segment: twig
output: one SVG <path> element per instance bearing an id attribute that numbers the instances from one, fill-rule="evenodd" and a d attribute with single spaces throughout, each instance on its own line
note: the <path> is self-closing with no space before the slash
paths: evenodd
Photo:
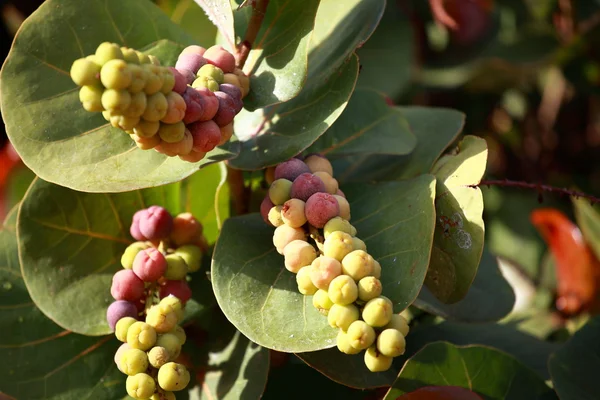
<path id="1" fill-rule="evenodd" d="M 519 181 L 514 181 L 505 179 L 503 180 L 483 180 L 478 184 L 468 186 L 473 187 L 488 186 L 513 187 L 524 189 L 536 190 L 538 192 L 540 201 L 542 200 L 542 192 L 550 192 L 577 198 L 584 198 L 589 200 L 592 204 L 596 203 L 600 203 L 600 198 L 578 191 L 550 186 L 550 185 L 531 183 Z"/>
<path id="2" fill-rule="evenodd" d="M 249 190 L 245 186 L 244 181 L 243 170 L 235 169 L 227 165 L 228 174 L 227 175 L 227 180 L 230 191 L 230 195 L 233 203 L 233 207 L 237 215 L 245 214 L 249 212 Z"/>
<path id="3" fill-rule="evenodd" d="M 243 68 L 261 27 L 265 15 L 269 0 L 251 0 L 252 12 L 246 33 L 244 39 L 238 46 L 236 57 L 237 59 L 236 63 L 238 68 Z"/>
<path id="4" fill-rule="evenodd" d="M 459 27 L 457 22 L 449 15 L 444 7 L 443 0 L 429 0 L 429 4 L 434 18 L 437 22 L 443 25 L 452 30 L 457 30 Z"/>

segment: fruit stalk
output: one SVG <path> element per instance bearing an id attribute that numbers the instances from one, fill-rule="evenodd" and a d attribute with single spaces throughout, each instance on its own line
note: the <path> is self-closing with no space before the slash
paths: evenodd
<path id="1" fill-rule="evenodd" d="M 236 57 L 236 66 L 241 69 L 243 68 L 261 27 L 269 2 L 269 0 L 252 0 L 251 3 L 252 9 L 252 13 L 244 39 L 238 46 Z"/>

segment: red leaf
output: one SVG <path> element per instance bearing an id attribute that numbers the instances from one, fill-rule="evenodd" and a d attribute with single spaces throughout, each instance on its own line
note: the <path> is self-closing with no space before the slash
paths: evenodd
<path id="1" fill-rule="evenodd" d="M 427 387 L 424 387 L 412 392 L 403 395 L 396 398 L 396 400 L 483 400 L 480 396 L 470 390 L 456 386 L 431 386 Z"/>

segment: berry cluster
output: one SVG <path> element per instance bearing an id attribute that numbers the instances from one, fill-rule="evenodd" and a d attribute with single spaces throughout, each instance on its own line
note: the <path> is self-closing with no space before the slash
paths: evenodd
<path id="1" fill-rule="evenodd" d="M 249 92 L 249 78 L 239 69 L 235 67 L 235 57 L 220 46 L 213 46 L 208 49 L 198 46 L 188 46 L 181 52 L 175 67 L 162 67 L 156 57 L 112 43 L 104 42 L 99 45 L 94 55 L 76 60 L 72 65 L 70 73 L 73 81 L 81 87 L 79 97 L 84 109 L 91 112 L 102 112 L 103 117 L 114 127 L 119 128 L 128 133 L 140 149 L 147 150 L 153 149 L 170 157 L 178 156 L 187 162 L 196 162 L 204 158 L 207 152 L 229 141 L 233 134 L 233 118 L 243 107 L 242 98 Z"/>
<path id="2" fill-rule="evenodd" d="M 107 321 L 119 340 L 124 342 L 115 354 L 115 362 L 120 371 L 128 375 L 126 386 L 128 394 L 135 399 L 167 400 L 175 398 L 173 391 L 183 390 L 191 378 L 185 367 L 175 362 L 186 339 L 185 333 L 179 325 L 183 317 L 183 310 L 187 301 L 191 298 L 191 290 L 186 281 L 187 273 L 198 271 L 201 266 L 202 249 L 206 247 L 202 226 L 190 213 L 182 213 L 173 218 L 167 210 L 158 206 L 151 206 L 134 214 L 130 230 L 131 235 L 137 240 L 126 248 L 121 259 L 122 268 L 113 277 L 111 293 L 115 300 L 107 309 Z"/>
<path id="3" fill-rule="evenodd" d="M 339 329 L 336 347 L 345 354 L 356 354 L 365 349 L 364 361 L 370 371 L 377 372 L 389 369 L 394 358 L 405 352 L 405 338 L 409 330 L 408 322 L 400 315 L 393 313 L 393 303 L 386 297 L 382 296 L 381 265 L 367 251 L 365 243 L 356 236 L 357 231 L 350 223 L 350 206 L 333 175 L 333 168 L 327 159 L 319 155 L 309 155 L 304 160 L 294 158 L 266 171 L 266 179 L 270 186 L 268 194 L 261 204 L 261 213 L 265 221 L 275 227 L 273 242 L 278 252 L 284 256 L 285 267 L 296 275 L 298 290 L 305 295 L 312 295 L 313 304 L 322 314 L 326 315 L 331 326 Z M 314 245 L 309 242 L 309 238 L 313 239 Z"/>

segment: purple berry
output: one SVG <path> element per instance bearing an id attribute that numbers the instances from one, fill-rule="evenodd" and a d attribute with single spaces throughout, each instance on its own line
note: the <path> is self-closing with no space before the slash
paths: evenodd
<path id="1" fill-rule="evenodd" d="M 159 289 L 159 295 L 161 299 L 172 295 L 178 298 L 183 305 L 192 297 L 192 292 L 189 286 L 185 280 L 169 280 Z"/>
<path id="2" fill-rule="evenodd" d="M 317 176 L 310 173 L 301 173 L 293 182 L 291 189 L 291 198 L 296 198 L 302 200 L 306 202 L 313 194 L 320 192 L 326 192 L 326 188 L 324 182 Z"/>
<path id="3" fill-rule="evenodd" d="M 152 206 L 147 209 L 147 213 L 142 215 L 139 221 L 139 228 L 141 233 L 149 240 L 157 240 L 165 238 L 169 236 L 171 232 L 173 224 L 173 218 L 167 210 L 159 206 Z"/>
<path id="4" fill-rule="evenodd" d="M 167 262 L 163 254 L 155 248 L 151 247 L 151 248 L 146 249 L 139 252 L 134 259 L 133 268 L 134 273 L 141 279 L 146 282 L 155 282 L 163 275 L 167 267 Z"/>
<path id="5" fill-rule="evenodd" d="M 319 192 L 314 194 L 306 201 L 305 210 L 305 214 L 309 223 L 313 226 L 322 229 L 329 220 L 339 215 L 339 204 L 333 195 Z"/>
<path id="6" fill-rule="evenodd" d="M 116 323 L 122 318 L 127 317 L 138 318 L 138 312 L 136 306 L 132 302 L 120 300 L 117 300 L 109 305 L 106 315 L 107 321 L 109 325 L 110 329 L 114 331 Z"/>
<path id="7" fill-rule="evenodd" d="M 130 235 L 138 241 L 144 241 L 148 239 L 141 233 L 141 232 L 139 228 L 139 222 L 141 217 L 147 213 L 147 209 L 145 209 L 137 211 L 133 216 L 132 221 L 130 228 Z"/>
<path id="8" fill-rule="evenodd" d="M 260 206 L 260 212 L 263 219 L 266 223 L 272 226 L 271 222 L 269 221 L 268 216 L 269 212 L 274 205 L 270 199 L 268 195 L 263 199 L 263 200 Z"/>
<path id="9" fill-rule="evenodd" d="M 187 87 L 186 77 L 182 74 L 177 69 L 173 67 L 169 67 L 169 69 L 172 72 L 175 79 L 175 84 L 173 88 L 173 91 L 179 94 L 183 94 L 185 91 Z"/>
<path id="10" fill-rule="evenodd" d="M 186 104 L 186 111 L 183 120 L 185 124 L 190 124 L 199 121 L 207 121 L 212 120 L 219 108 L 219 101 L 212 91 L 205 89 L 196 89 L 189 86 L 184 93 L 183 98 Z"/>
<path id="11" fill-rule="evenodd" d="M 138 300 L 143 296 L 144 288 L 144 283 L 132 270 L 124 269 L 116 272 L 113 277 L 111 288 L 111 294 L 115 300 L 124 300 L 134 302 Z"/>
<path id="12" fill-rule="evenodd" d="M 296 178 L 302 174 L 307 173 L 311 173 L 308 167 L 303 161 L 293 158 L 280 164 L 275 168 L 274 176 L 275 180 L 278 179 L 285 179 L 289 180 L 293 182 Z"/>
<path id="13" fill-rule="evenodd" d="M 184 78 L 187 85 L 191 85 L 192 83 L 196 78 L 196 76 L 194 72 L 188 69 L 177 69 L 179 72 Z"/>
<path id="14" fill-rule="evenodd" d="M 214 93 L 217 98 L 219 102 L 219 107 L 217 112 L 213 119 L 219 126 L 223 126 L 227 125 L 232 122 L 234 118 L 237 113 L 236 110 L 237 105 L 235 99 L 227 93 L 220 91 Z"/>
<path id="15" fill-rule="evenodd" d="M 236 114 L 240 112 L 243 107 L 242 94 L 241 90 L 233 84 L 224 83 L 224 84 L 219 85 L 219 91 L 229 94 L 235 101 L 236 110 Z"/>
<path id="16" fill-rule="evenodd" d="M 174 68 L 179 69 L 187 69 L 193 72 L 194 74 L 197 73 L 200 68 L 207 63 L 206 59 L 202 56 L 196 53 L 182 53 L 179 57 Z"/>

